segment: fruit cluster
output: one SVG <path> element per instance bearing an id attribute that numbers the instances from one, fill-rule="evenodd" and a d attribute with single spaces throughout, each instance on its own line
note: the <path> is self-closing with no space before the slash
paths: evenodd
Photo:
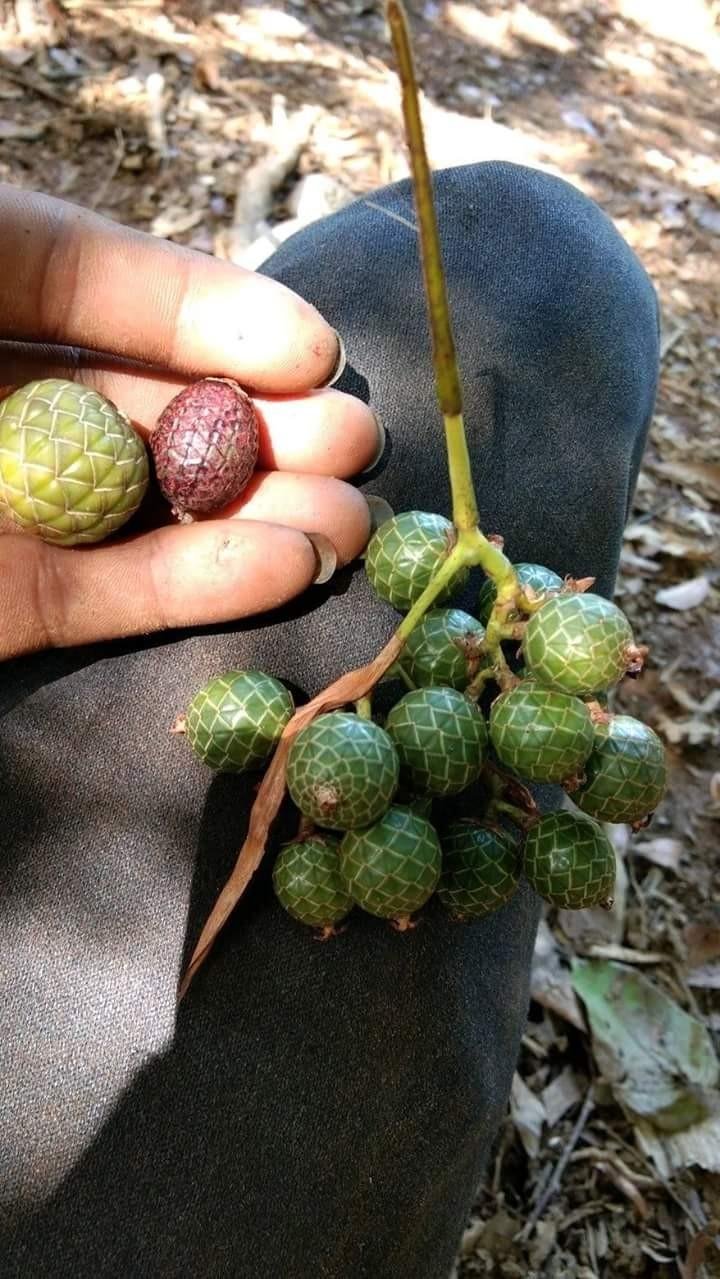
<path id="1" fill-rule="evenodd" d="M 355 905 L 404 929 L 435 892 L 456 919 L 478 918 L 499 908 L 515 893 L 523 873 L 543 899 L 571 910 L 611 902 L 615 875 L 614 851 L 601 822 L 644 824 L 661 798 L 665 782 L 664 750 L 655 732 L 637 720 L 605 710 L 606 693 L 642 658 L 626 618 L 614 604 L 537 564 L 514 565 L 522 594 L 503 624 L 513 646 L 519 645 L 519 675 L 504 660 L 488 668 L 487 631 L 496 604 L 494 583 L 487 579 L 479 593 L 477 618 L 457 608 L 431 608 L 412 630 L 399 657 L 384 679 L 398 695 L 380 723 L 372 717 L 371 698 L 320 715 L 293 736 L 286 763 L 287 790 L 300 815 L 299 836 L 279 851 L 273 877 L 277 897 L 292 917 L 330 937 Z M 270 756 L 294 714 L 289 692 L 271 676 L 252 670 L 221 675 L 199 691 L 178 724 L 198 757 L 213 767 L 236 770 L 255 767 Z M 411 512 L 389 518 L 376 529 L 366 552 L 366 572 L 378 596 L 407 610 L 417 603 L 452 548 L 453 527 L 436 515 Z M 574 808 L 541 816 L 523 782 L 558 783 L 572 796 Z M 472 819 L 459 819 L 446 801 L 465 792 L 476 811 Z"/>

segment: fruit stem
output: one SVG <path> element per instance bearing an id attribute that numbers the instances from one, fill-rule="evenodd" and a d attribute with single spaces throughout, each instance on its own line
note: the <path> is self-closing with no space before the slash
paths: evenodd
<path id="1" fill-rule="evenodd" d="M 431 333 L 436 392 L 444 420 L 454 525 L 459 533 L 458 548 L 466 538 L 473 551 L 463 562 L 469 566 L 480 566 L 497 585 L 497 603 L 505 620 L 502 605 L 515 601 L 520 589 L 513 566 L 497 543 L 487 539 L 478 529 L 478 511 L 462 409 L 462 396 L 435 210 L 431 174 L 427 156 L 420 110 L 418 88 L 406 14 L 402 0 L 387 0 L 386 11 L 401 87 L 403 113 L 419 232 L 420 252 Z M 491 650 L 499 649 L 501 635 L 491 634 Z M 404 637 L 413 629 L 413 620 Z M 499 657 L 497 663 L 502 670 L 502 661 Z"/>
<path id="2" fill-rule="evenodd" d="M 478 530 L 473 530 L 467 534 L 461 533 L 455 545 L 428 585 L 397 628 L 395 636 L 404 643 L 438 597 L 462 569 L 478 562 L 475 556 L 473 538 L 475 534 L 482 537 Z"/>
<path id="3" fill-rule="evenodd" d="M 312 836 L 315 831 L 315 825 L 312 819 L 302 814 L 301 813 L 298 825 L 298 829 L 295 838 L 291 843 L 302 842 Z"/>
<path id="4" fill-rule="evenodd" d="M 522 829 L 528 831 L 539 819 L 539 814 L 529 814 L 519 807 L 505 800 L 496 798 L 491 801 L 488 811 L 490 815 L 506 815 L 511 821 Z"/>
<path id="5" fill-rule="evenodd" d="M 462 397 L 433 197 L 432 182 L 423 133 L 416 76 L 406 14 L 401 0 L 388 0 L 386 11 L 402 90 L 402 106 L 413 181 L 413 191 L 419 230 L 421 258 L 432 339 L 433 359 L 437 396 L 444 419 L 454 523 L 459 532 L 477 527 L 478 513 L 462 411 Z"/>
<path id="6" fill-rule="evenodd" d="M 483 668 L 477 672 L 465 690 L 465 696 L 472 701 L 477 701 L 481 696 L 488 681 L 494 677 L 494 666 L 488 666 Z"/>
<path id="7" fill-rule="evenodd" d="M 372 719 L 372 706 L 371 693 L 355 701 L 355 708 L 358 718 L 368 721 Z"/>
<path id="8" fill-rule="evenodd" d="M 388 671 L 388 677 L 399 678 L 409 691 L 416 691 L 417 687 L 408 674 L 400 662 L 396 662 Z"/>

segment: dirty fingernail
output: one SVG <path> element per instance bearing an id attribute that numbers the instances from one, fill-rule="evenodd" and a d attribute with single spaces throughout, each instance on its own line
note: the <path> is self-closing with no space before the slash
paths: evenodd
<path id="1" fill-rule="evenodd" d="M 336 569 L 338 557 L 336 549 L 328 537 L 322 534 L 305 532 L 305 535 L 312 545 L 315 553 L 316 561 L 316 572 L 311 584 L 320 585 L 324 584 L 331 579 Z"/>
<path id="2" fill-rule="evenodd" d="M 338 343 L 338 356 L 334 368 L 329 377 L 321 386 L 323 388 L 331 387 L 337 383 L 341 377 L 345 369 L 347 360 L 345 346 L 342 338 L 336 330 L 335 333 Z"/>
<path id="3" fill-rule="evenodd" d="M 372 410 L 376 425 L 378 437 L 377 449 L 370 463 L 365 467 L 361 473 L 361 477 L 370 473 L 376 468 L 382 458 L 386 448 L 387 438 L 385 429 L 376 411 Z"/>

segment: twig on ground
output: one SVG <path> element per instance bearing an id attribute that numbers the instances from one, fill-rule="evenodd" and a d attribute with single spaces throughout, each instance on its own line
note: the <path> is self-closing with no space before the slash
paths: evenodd
<path id="1" fill-rule="evenodd" d="M 679 339 L 685 334 L 687 325 L 679 325 L 664 335 L 661 340 L 660 347 L 660 358 L 662 361 Z"/>
<path id="2" fill-rule="evenodd" d="M 18 68 L 14 67 L 0 55 L 0 69 L 4 77 L 17 83 L 22 87 L 66 108 L 70 105 L 69 99 L 67 94 L 48 85 L 41 76 L 29 68 L 22 67 Z"/>
<path id="3" fill-rule="evenodd" d="M 559 1188 L 563 1175 L 584 1128 L 594 1107 L 593 1091 L 591 1086 L 586 1095 L 581 1110 L 568 1142 L 563 1151 L 547 1186 L 544 1192 L 533 1209 L 525 1225 L 516 1237 L 518 1241 L 525 1243 L 529 1239 L 535 1226 Z"/>
<path id="4" fill-rule="evenodd" d="M 146 126 L 148 142 L 152 150 L 161 157 L 166 157 L 168 148 L 164 109 L 165 78 L 161 72 L 153 71 L 146 77 Z"/>

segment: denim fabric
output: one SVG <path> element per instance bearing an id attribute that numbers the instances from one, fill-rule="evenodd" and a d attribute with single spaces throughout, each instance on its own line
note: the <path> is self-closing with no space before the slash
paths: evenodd
<path id="1" fill-rule="evenodd" d="M 374 653 L 393 628 L 393 614 L 373 598 L 358 566 L 281 613 L 258 621 L 32 657 L 2 668 L 0 924 L 0 1272 L 5 1276 L 87 1279 L 198 1275 L 206 1279 L 444 1279 L 506 1104 L 525 1016 L 538 902 L 526 889 L 488 920 L 459 927 L 433 907 L 416 931 L 403 936 L 365 915 L 331 944 L 319 945 L 273 903 L 268 859 L 178 1013 L 175 998 L 178 974 L 244 834 L 253 783 L 230 776 L 213 777 L 167 729 L 198 686 L 223 668 L 251 665 L 267 669 L 309 694 Z M 623 528 L 654 399 L 659 359 L 655 292 L 633 254 L 597 206 L 564 182 L 518 166 L 494 163 L 443 171 L 436 178 L 438 208 L 483 527 L 504 534 L 509 554 L 580 576 L 594 574 L 603 593 L 612 591 Z M 395 507 L 450 511 L 416 236 L 402 222 L 361 201 L 291 238 L 263 269 L 314 301 L 347 342 L 348 366 L 340 386 L 371 400 L 389 432 L 386 456 L 363 485 Z M 373 204 L 412 219 L 411 191 L 405 182 L 375 194 Z M 472 608 L 476 580 L 460 603 Z"/>

